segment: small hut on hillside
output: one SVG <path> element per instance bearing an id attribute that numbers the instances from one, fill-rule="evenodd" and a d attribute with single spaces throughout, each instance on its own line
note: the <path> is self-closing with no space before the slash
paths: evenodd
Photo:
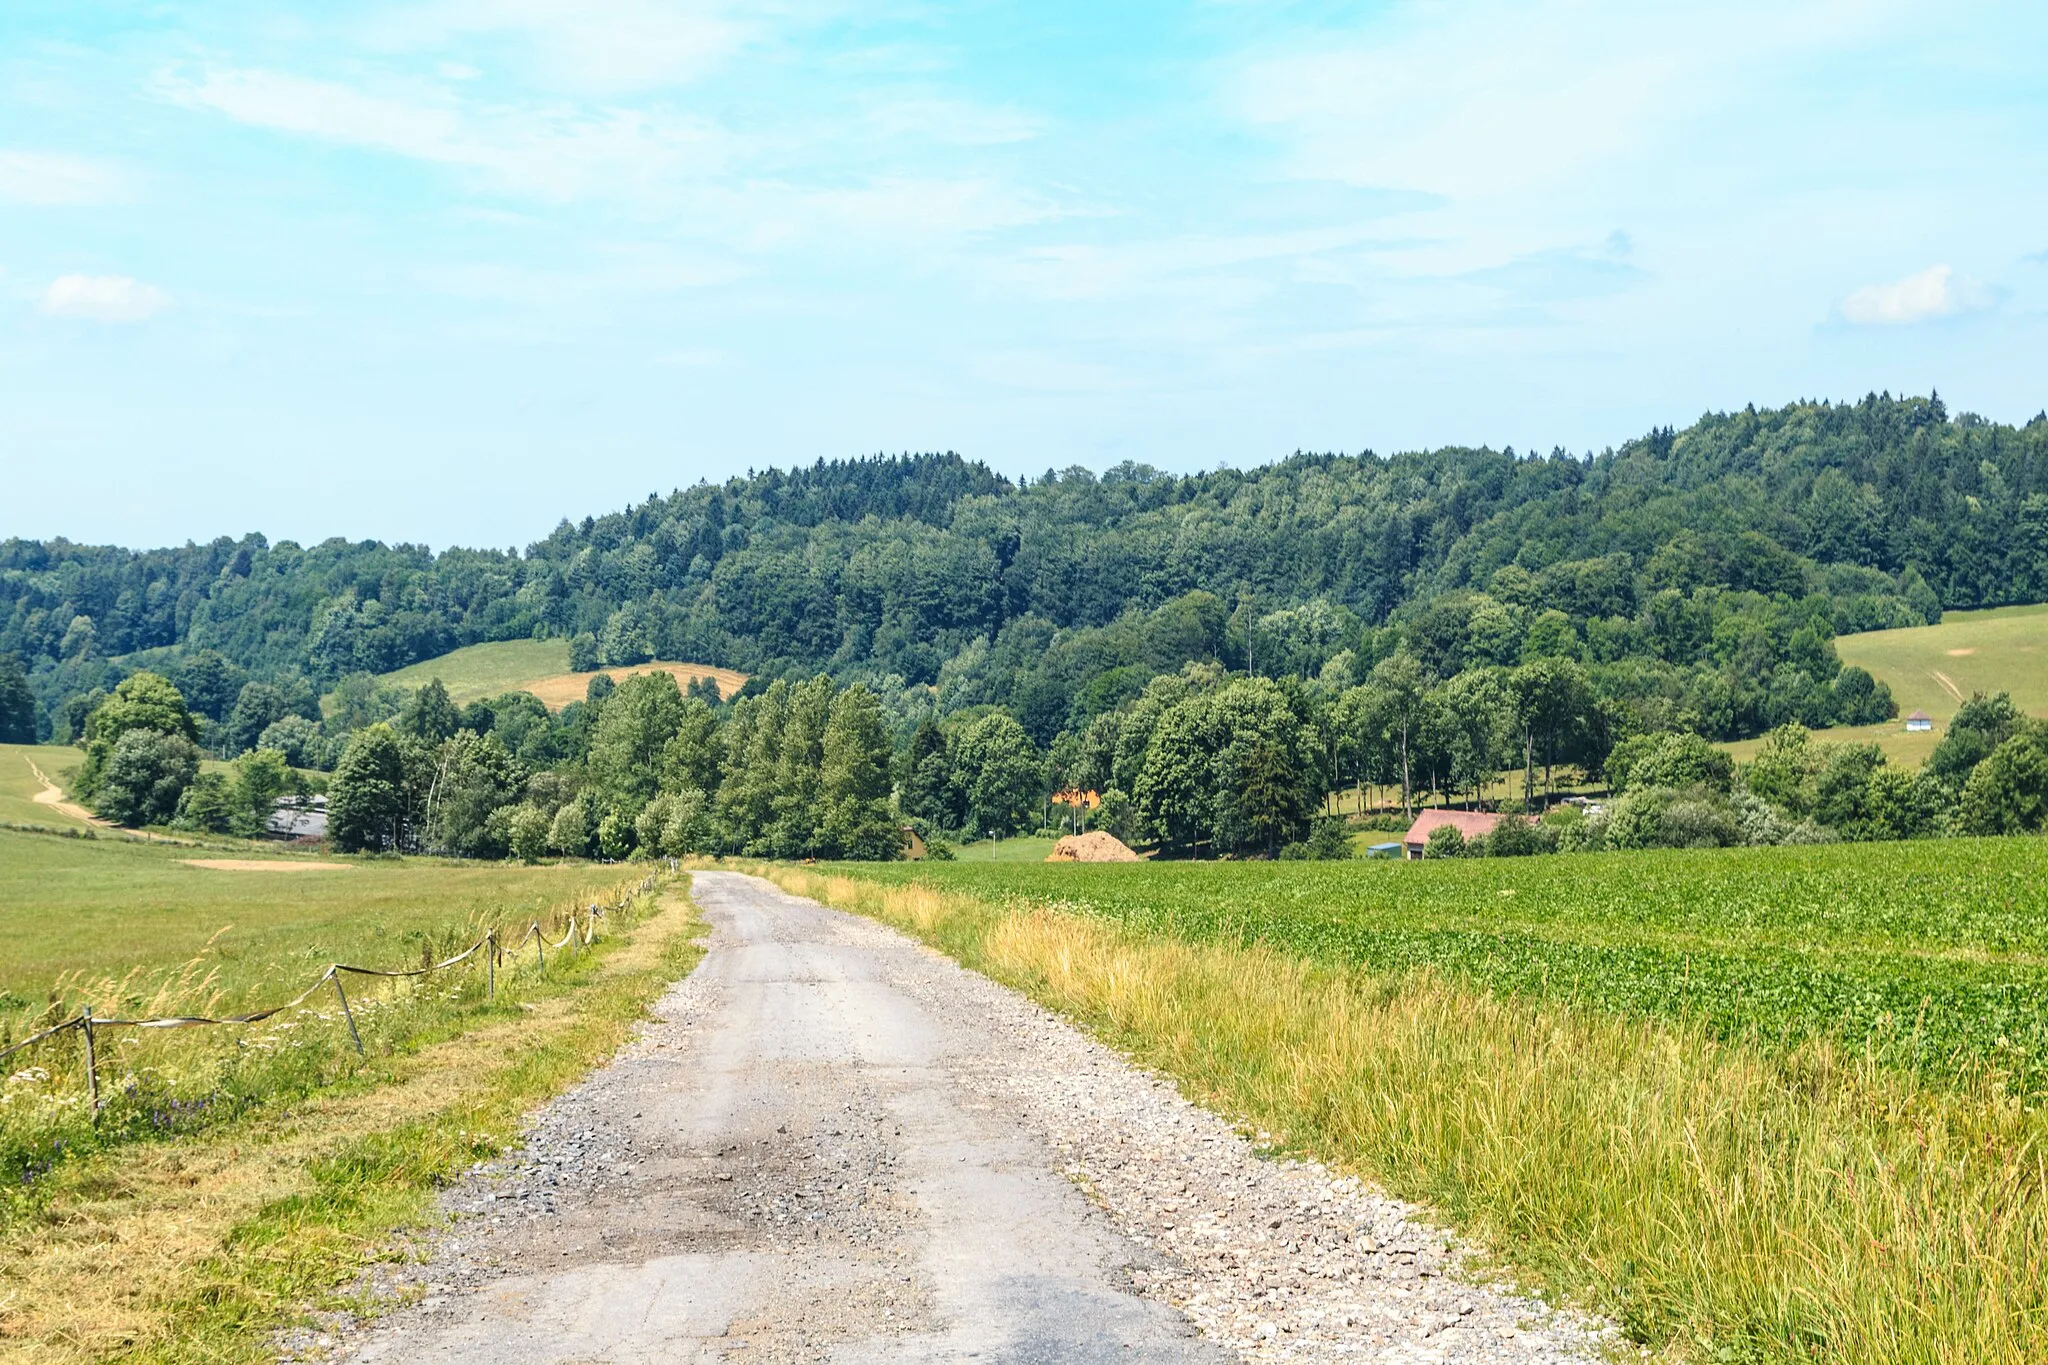
<path id="1" fill-rule="evenodd" d="M 1924 732 L 1933 730 L 1933 720 L 1927 713 L 1921 710 L 1915 710 L 1905 718 L 1905 731 L 1910 732 Z"/>

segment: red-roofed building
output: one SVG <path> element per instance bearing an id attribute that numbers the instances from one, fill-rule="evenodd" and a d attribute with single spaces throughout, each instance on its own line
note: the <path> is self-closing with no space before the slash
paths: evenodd
<path id="1" fill-rule="evenodd" d="M 1495 813 L 1449 810 L 1425 810 L 1416 819 L 1402 840 L 1407 859 L 1423 858 L 1430 833 L 1440 825 L 1454 826 L 1468 842 L 1486 837 L 1505 816 Z"/>

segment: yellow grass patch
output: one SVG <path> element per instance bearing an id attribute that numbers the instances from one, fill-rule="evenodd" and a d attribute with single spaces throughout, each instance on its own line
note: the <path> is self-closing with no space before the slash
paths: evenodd
<path id="1" fill-rule="evenodd" d="M 598 670 L 615 681 L 646 673 L 665 672 L 675 676 L 680 686 L 687 687 L 693 680 L 709 677 L 717 682 L 721 697 L 731 697 L 748 682 L 749 675 L 735 671 L 690 663 L 668 662 L 653 662 L 645 664 Z M 559 710 L 572 702 L 584 700 L 591 679 L 597 673 L 565 673 L 520 682 L 504 690 L 529 692 L 551 710 Z"/>

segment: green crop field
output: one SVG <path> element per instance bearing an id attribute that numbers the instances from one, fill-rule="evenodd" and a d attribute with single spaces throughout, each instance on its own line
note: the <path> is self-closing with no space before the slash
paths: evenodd
<path id="1" fill-rule="evenodd" d="M 1392 973 L 1425 966 L 1504 994 L 1563 999 L 1638 1017 L 1699 1021 L 1721 1037 L 1758 1040 L 1775 1049 L 1822 1037 L 1945 1079 L 1994 1070 L 2036 1097 L 2048 1095 L 2048 840 L 1997 840 L 1629 853 L 1531 859 L 1395 863 L 1031 865 L 976 862 L 845 867 L 847 875 L 891 883 L 919 882 L 988 900 L 1046 903 L 1154 934 L 1201 942 L 1262 943 L 1310 958 Z"/>

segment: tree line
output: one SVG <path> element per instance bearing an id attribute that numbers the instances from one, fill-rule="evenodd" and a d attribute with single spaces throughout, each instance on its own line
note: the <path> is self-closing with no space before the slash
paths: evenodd
<path id="1" fill-rule="evenodd" d="M 1438 675 L 1405 650 L 1364 669 L 1355 660 L 1310 679 L 1258 677 L 1200 661 L 1160 675 L 1046 747 L 1007 709 L 984 705 L 947 712 L 826 676 L 758 683 L 727 699 L 705 678 L 684 689 L 668 671 L 591 679 L 585 698 L 554 714 L 525 692 L 456 705 L 437 678 L 413 693 L 360 696 L 330 777 L 304 774 L 275 742 L 260 742 L 224 772 L 200 772 L 199 721 L 172 680 L 146 671 L 125 679 L 85 715 L 76 792 L 117 822 L 254 835 L 281 797 L 325 787 L 331 838 L 342 851 L 434 853 L 467 858 L 626 857 L 715 853 L 781 858 L 890 859 L 902 854 L 913 831 L 944 857 L 951 841 L 1089 824 L 1168 857 L 1347 857 L 1353 848 L 1345 822 L 1330 813 L 1336 788 L 1383 790 L 1407 819 L 1428 800 L 1516 812 L 1476 847 L 1443 830 L 1430 843 L 1434 856 L 2041 832 L 2048 824 L 2048 723 L 2023 717 L 2004 695 L 1967 702 L 1922 770 L 1894 768 L 1875 745 L 1822 744 L 1796 718 L 1778 726 L 1747 765 L 1690 731 L 1629 729 L 1635 712 L 1568 656 Z M 1564 778 L 1605 782 L 1607 802 L 1561 806 L 1552 800 Z"/>
<path id="2" fill-rule="evenodd" d="M 1044 747 L 1157 674 L 1204 659 L 1260 676 L 1313 676 L 1345 649 L 1374 663 L 1404 645 L 1437 676 L 1564 651 L 1669 720 L 1717 738 L 1756 736 L 1791 717 L 1811 726 L 1841 719 L 1821 645 L 1838 633 L 1937 620 L 1942 609 L 2048 598 L 2048 417 L 2017 428 L 1948 412 L 1938 399 L 1871 399 L 1709 415 L 1683 431 L 1659 430 L 1593 457 L 1458 448 L 1397 455 L 1298 455 L 1265 468 L 1174 476 L 1132 464 L 1097 474 L 1074 467 L 1015 482 L 952 454 L 842 461 L 701 485 L 571 524 L 521 552 L 331 541 L 308 547 L 255 536 L 148 552 L 19 539 L 0 543 L 0 649 L 25 661 L 40 735 L 75 739 L 69 703 L 141 669 L 173 675 L 204 653 L 287 695 L 288 713 L 318 724 L 306 698 L 475 642 L 541 636 L 566 640 L 582 665 L 682 658 L 798 680 L 821 671 L 873 688 L 939 687 L 946 709 L 1000 704 Z M 178 679 L 217 725 L 239 698 L 202 702 L 198 679 Z M 212 747 L 223 754 L 247 737 L 246 725 Z"/>

